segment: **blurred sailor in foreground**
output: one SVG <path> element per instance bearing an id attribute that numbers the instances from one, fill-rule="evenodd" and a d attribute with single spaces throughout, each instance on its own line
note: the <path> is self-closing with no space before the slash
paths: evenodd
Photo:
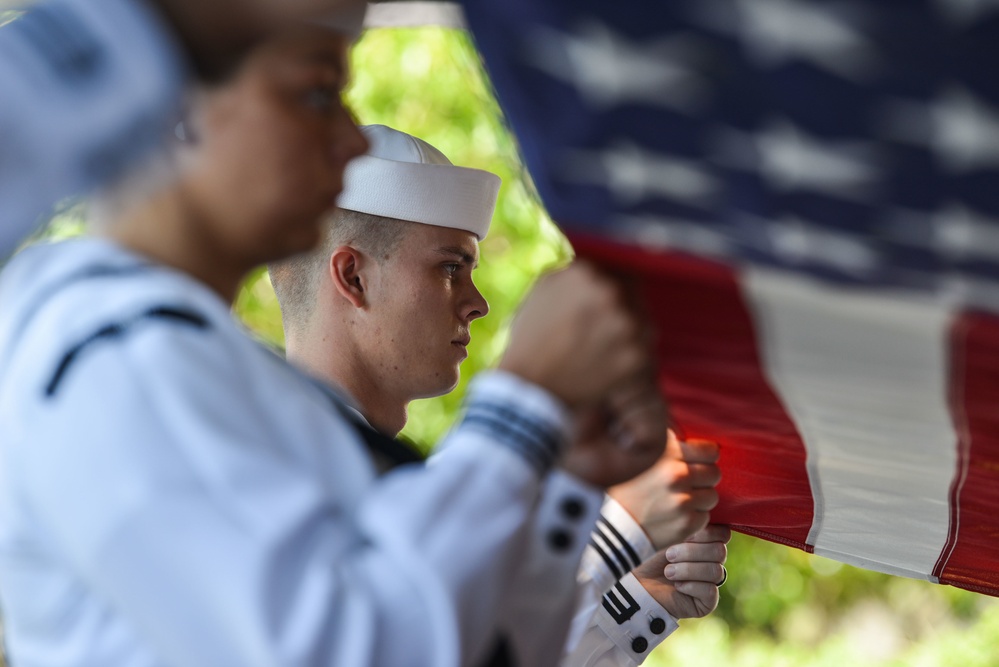
<path id="1" fill-rule="evenodd" d="M 521 557 L 536 538 L 549 593 L 530 602 L 545 610 L 552 633 L 563 634 L 571 614 L 578 561 L 601 504 L 601 487 L 628 479 L 658 459 L 666 436 L 659 415 L 631 424 L 631 445 L 620 448 L 609 437 L 581 443 L 569 439 L 576 420 L 622 389 L 640 384 L 649 361 L 642 331 L 613 286 L 582 265 L 543 279 L 524 307 L 499 371 L 478 378 L 464 419 L 443 444 L 432 465 L 405 466 L 380 478 L 369 449 L 380 441 L 331 388 L 309 378 L 257 345 L 229 316 L 240 280 L 254 267 L 313 248 L 341 187 L 344 167 L 368 146 L 340 102 L 349 39 L 341 33 L 311 25 L 259 46 L 225 84 L 197 95 L 181 135 L 188 139 L 149 173 L 106 198 L 99 237 L 30 247 L 9 263 L 0 282 L 0 597 L 13 664 L 54 665 L 447 665 L 508 664 L 515 649 L 522 665 L 543 664 L 528 642 L 504 636 L 503 610 L 520 604 L 514 582 L 526 566 Z M 571 474 L 551 477 L 557 465 Z"/>
<path id="2" fill-rule="evenodd" d="M 4 260 L 30 232 L 47 218 L 52 206 L 65 198 L 85 193 L 122 175 L 127 168 L 162 145 L 176 121 L 188 80 L 214 81 L 232 71 L 248 50 L 261 39 L 307 17 L 324 17 L 356 31 L 366 3 L 351 0 L 49 0 L 36 3 L 20 18 L 0 28 L 0 148 L 0 261 Z"/>

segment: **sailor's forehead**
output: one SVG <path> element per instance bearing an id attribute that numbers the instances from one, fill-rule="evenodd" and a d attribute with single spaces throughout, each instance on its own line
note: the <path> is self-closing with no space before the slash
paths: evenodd
<path id="1" fill-rule="evenodd" d="M 479 254 L 479 245 L 476 235 L 466 230 L 413 222 L 402 223 L 406 228 L 405 233 L 413 249 L 420 248 L 441 256 L 449 256 L 467 261 L 477 261 Z M 401 224 L 398 220 L 387 224 Z"/>

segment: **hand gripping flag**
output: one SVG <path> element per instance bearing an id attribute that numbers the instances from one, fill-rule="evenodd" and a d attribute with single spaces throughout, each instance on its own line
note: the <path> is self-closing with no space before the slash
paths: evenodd
<path id="1" fill-rule="evenodd" d="M 682 435 L 722 442 L 722 502 L 713 517 L 742 531 L 872 569 L 999 594 L 999 74 L 999 0 L 674 0 L 656 3 L 637 0 L 466 0 L 468 20 L 542 198 L 581 255 L 632 278 L 659 330 L 660 381 Z"/>

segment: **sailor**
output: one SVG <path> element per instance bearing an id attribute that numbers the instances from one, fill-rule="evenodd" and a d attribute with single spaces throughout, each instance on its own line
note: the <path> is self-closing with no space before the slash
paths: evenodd
<path id="1" fill-rule="evenodd" d="M 3 92 L 0 119 L 0 262 L 36 227 L 47 219 L 52 206 L 66 198 L 82 194 L 114 179 L 163 144 L 179 118 L 184 90 L 190 80 L 216 81 L 228 74 L 252 45 L 267 34 L 279 32 L 290 22 L 316 17 L 357 32 L 366 3 L 356 0 L 253 0 L 43 0 L 15 21 L 0 27 L 0 88 Z"/>
<path id="2" fill-rule="evenodd" d="M 347 36 L 318 26 L 302 27 L 255 49 L 226 84 L 198 94 L 176 150 L 149 168 L 150 178 L 108 194 L 94 237 L 29 247 L 10 262 L 0 279 L 0 599 L 12 662 L 42 665 L 472 665 L 511 657 L 504 621 L 525 547 L 539 537 L 547 546 L 542 565 L 551 594 L 534 600 L 558 634 L 571 616 L 575 572 L 603 500 L 599 488 L 631 477 L 658 459 L 664 438 L 660 420 L 637 420 L 627 448 L 606 437 L 583 446 L 569 437 L 578 416 L 639 379 L 650 362 L 641 327 L 611 284 L 587 266 L 575 266 L 542 280 L 524 306 L 499 371 L 481 376 L 471 391 L 465 418 L 442 444 L 433 465 L 404 466 L 379 478 L 360 425 L 336 394 L 258 345 L 233 321 L 229 310 L 241 279 L 255 266 L 312 249 L 339 192 L 345 165 L 368 147 L 339 99 L 347 74 Z M 538 664 L 527 651 L 521 665 Z"/>
<path id="3" fill-rule="evenodd" d="M 498 178 L 484 171 L 457 166 L 428 142 L 383 125 L 362 126 L 370 150 L 348 166 L 337 210 L 329 217 L 323 241 L 314 250 L 271 265 L 271 278 L 281 303 L 288 359 L 346 392 L 367 420 L 378 430 L 393 437 L 404 427 L 411 400 L 445 394 L 455 388 L 470 336 L 470 322 L 486 315 L 489 307 L 473 281 L 481 240 L 487 235 L 495 206 Z M 712 443 L 679 443 L 673 438 L 669 450 L 653 470 L 610 491 L 585 554 L 576 624 L 565 665 L 637 664 L 677 627 L 677 619 L 702 616 L 714 609 L 729 530 L 719 527 L 705 528 L 716 497 L 718 446 Z M 509 621 L 523 625 L 509 636 L 546 644 L 548 664 L 555 664 L 563 648 L 544 631 L 544 607 L 524 604 Z M 654 390 L 617 393 L 619 421 L 663 410 Z M 671 563 L 679 573 L 667 581 L 663 573 L 666 562 L 640 570 L 648 588 L 631 572 L 669 546 L 675 548 Z M 548 590 L 540 568 L 527 568 L 535 573 L 529 585 L 538 598 Z"/>

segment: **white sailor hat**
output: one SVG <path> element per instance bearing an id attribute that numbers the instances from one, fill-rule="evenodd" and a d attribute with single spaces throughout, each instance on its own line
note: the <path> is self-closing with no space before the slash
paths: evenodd
<path id="1" fill-rule="evenodd" d="M 372 125 L 360 127 L 370 145 L 368 153 L 350 162 L 344 175 L 344 188 L 338 200 L 340 208 L 378 216 L 469 231 L 482 240 L 487 234 L 495 206 L 500 183 L 499 177 L 483 170 L 455 166 L 437 149 L 420 139 L 383 125 Z"/>

